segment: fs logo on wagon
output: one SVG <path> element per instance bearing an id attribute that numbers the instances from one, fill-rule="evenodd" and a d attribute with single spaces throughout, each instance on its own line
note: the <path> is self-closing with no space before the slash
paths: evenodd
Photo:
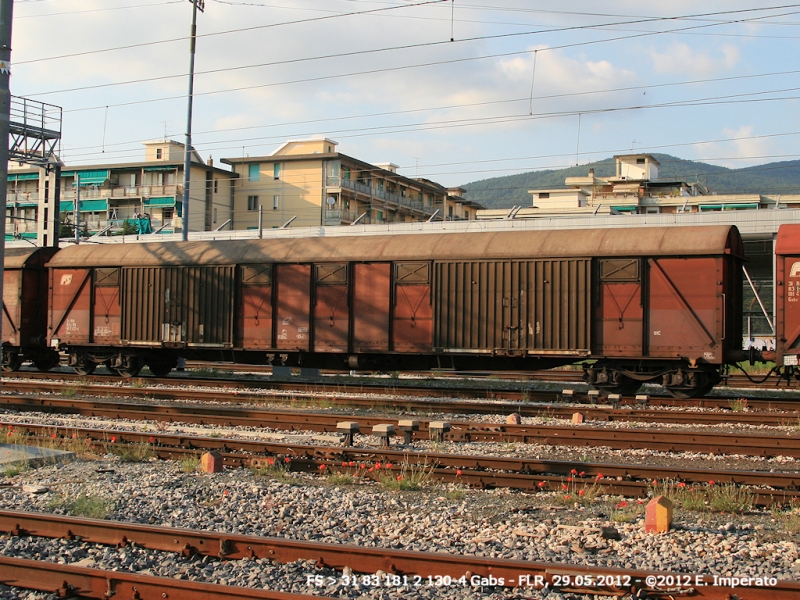
<path id="1" fill-rule="evenodd" d="M 800 277 L 800 261 L 796 262 L 794 262 L 791 267 L 789 276 L 792 277 Z"/>

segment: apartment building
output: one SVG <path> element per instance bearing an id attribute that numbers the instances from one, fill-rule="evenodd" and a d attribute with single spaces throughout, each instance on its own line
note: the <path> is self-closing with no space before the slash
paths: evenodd
<path id="1" fill-rule="evenodd" d="M 169 233 L 181 231 L 184 224 L 182 209 L 185 145 L 169 139 L 145 141 L 145 160 L 138 162 L 90 165 L 77 168 L 63 167 L 60 180 L 60 218 L 68 223 L 75 224 L 75 200 L 79 199 L 79 222 L 91 234 L 105 231 L 112 233 L 127 228 L 148 229 L 153 232 Z M 43 245 L 43 221 L 50 219 L 51 187 L 55 182 L 43 170 L 10 166 L 9 170 L 7 194 L 6 239 L 38 239 L 38 245 Z M 206 164 L 194 150 L 191 156 L 189 220 L 189 231 L 206 231 L 218 228 L 231 218 L 235 174 L 226 169 L 215 168 L 211 160 Z"/>
<path id="2" fill-rule="evenodd" d="M 529 207 L 515 207 L 513 218 L 562 217 L 575 217 L 599 215 L 626 215 L 643 214 L 647 215 L 755 210 L 774 208 L 800 208 L 800 195 L 738 194 L 713 194 L 700 184 L 676 180 L 659 179 L 658 168 L 661 164 L 650 154 L 615 155 L 616 168 L 614 177 L 598 178 L 592 169 L 584 176 L 565 178 L 565 188 L 530 190 L 532 201 Z M 510 209 L 479 210 L 478 219 L 502 219 L 509 217 Z"/>
<path id="3" fill-rule="evenodd" d="M 266 156 L 220 159 L 224 163 L 230 165 L 236 175 L 233 210 L 233 228 L 240 229 L 271 228 L 286 226 L 333 226 L 357 223 L 396 223 L 416 221 L 475 218 L 479 206 L 460 197 L 456 189 L 450 190 L 427 179 L 406 177 L 397 173 L 398 166 L 392 163 L 370 163 L 339 153 L 337 142 L 326 138 L 287 141 L 271 154 Z"/>

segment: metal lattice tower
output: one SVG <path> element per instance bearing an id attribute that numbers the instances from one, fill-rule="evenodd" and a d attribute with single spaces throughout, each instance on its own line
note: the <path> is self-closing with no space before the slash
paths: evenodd
<path id="1" fill-rule="evenodd" d="M 62 108 L 57 106 L 19 97 L 11 96 L 10 103 L 9 144 L 9 160 L 44 167 L 59 162 L 57 158 L 57 152 L 61 136 L 62 114 Z"/>

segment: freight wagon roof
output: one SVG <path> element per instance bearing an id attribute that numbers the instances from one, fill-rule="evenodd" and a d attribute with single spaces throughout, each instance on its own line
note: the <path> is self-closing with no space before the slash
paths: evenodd
<path id="1" fill-rule="evenodd" d="M 457 233 L 278 239 L 118 244 L 86 244 L 67 248 L 59 252 L 48 265 L 55 267 L 110 266 L 201 265 L 253 264 L 277 262 L 377 261 L 402 260 L 461 260 L 614 256 L 686 256 L 731 254 L 743 257 L 741 238 L 735 226 L 688 227 L 674 226 L 645 228 Z"/>
<path id="2" fill-rule="evenodd" d="M 777 237 L 775 251 L 777 255 L 791 255 L 800 254 L 800 225 L 796 224 L 785 224 L 780 226 Z"/>
<path id="3" fill-rule="evenodd" d="M 5 248 L 4 253 L 4 269 L 18 269 L 27 266 L 42 266 L 56 252 L 55 248 L 22 247 L 24 248 Z"/>

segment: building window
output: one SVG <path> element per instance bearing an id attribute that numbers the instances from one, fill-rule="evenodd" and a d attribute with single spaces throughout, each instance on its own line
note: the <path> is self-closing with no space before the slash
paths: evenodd
<path id="1" fill-rule="evenodd" d="M 248 196 L 248 210 L 250 211 L 254 211 L 258 209 L 258 196 L 256 195 L 252 195 Z"/>
<path id="2" fill-rule="evenodd" d="M 636 164 L 645 164 L 645 158 L 637 158 L 636 162 L 638 163 Z"/>
<path id="3" fill-rule="evenodd" d="M 217 213 L 218 209 L 214 207 L 213 212 L 213 223 L 216 224 L 217 222 Z"/>
<path id="4" fill-rule="evenodd" d="M 252 164 L 248 166 L 248 181 L 259 181 L 260 177 L 260 164 Z"/>
<path id="5" fill-rule="evenodd" d="M 273 175 L 275 180 L 276 180 L 280 179 L 280 163 L 274 163 L 273 168 Z"/>
<path id="6" fill-rule="evenodd" d="M 215 178 L 213 181 L 213 192 L 214 194 L 218 193 L 218 179 Z"/>
<path id="7" fill-rule="evenodd" d="M 273 198 L 273 210 L 278 210 L 279 208 L 280 195 L 274 195 Z"/>
<path id="8" fill-rule="evenodd" d="M 156 158 L 157 160 L 161 160 L 163 155 L 163 151 L 161 148 L 157 148 L 156 151 Z"/>
<path id="9" fill-rule="evenodd" d="M 162 209 L 162 220 L 166 221 L 172 219 L 174 214 L 174 209 L 170 208 L 166 208 Z"/>
<path id="10" fill-rule="evenodd" d="M 550 193 L 539 193 L 538 196 L 541 199 L 545 199 L 550 197 Z"/>

